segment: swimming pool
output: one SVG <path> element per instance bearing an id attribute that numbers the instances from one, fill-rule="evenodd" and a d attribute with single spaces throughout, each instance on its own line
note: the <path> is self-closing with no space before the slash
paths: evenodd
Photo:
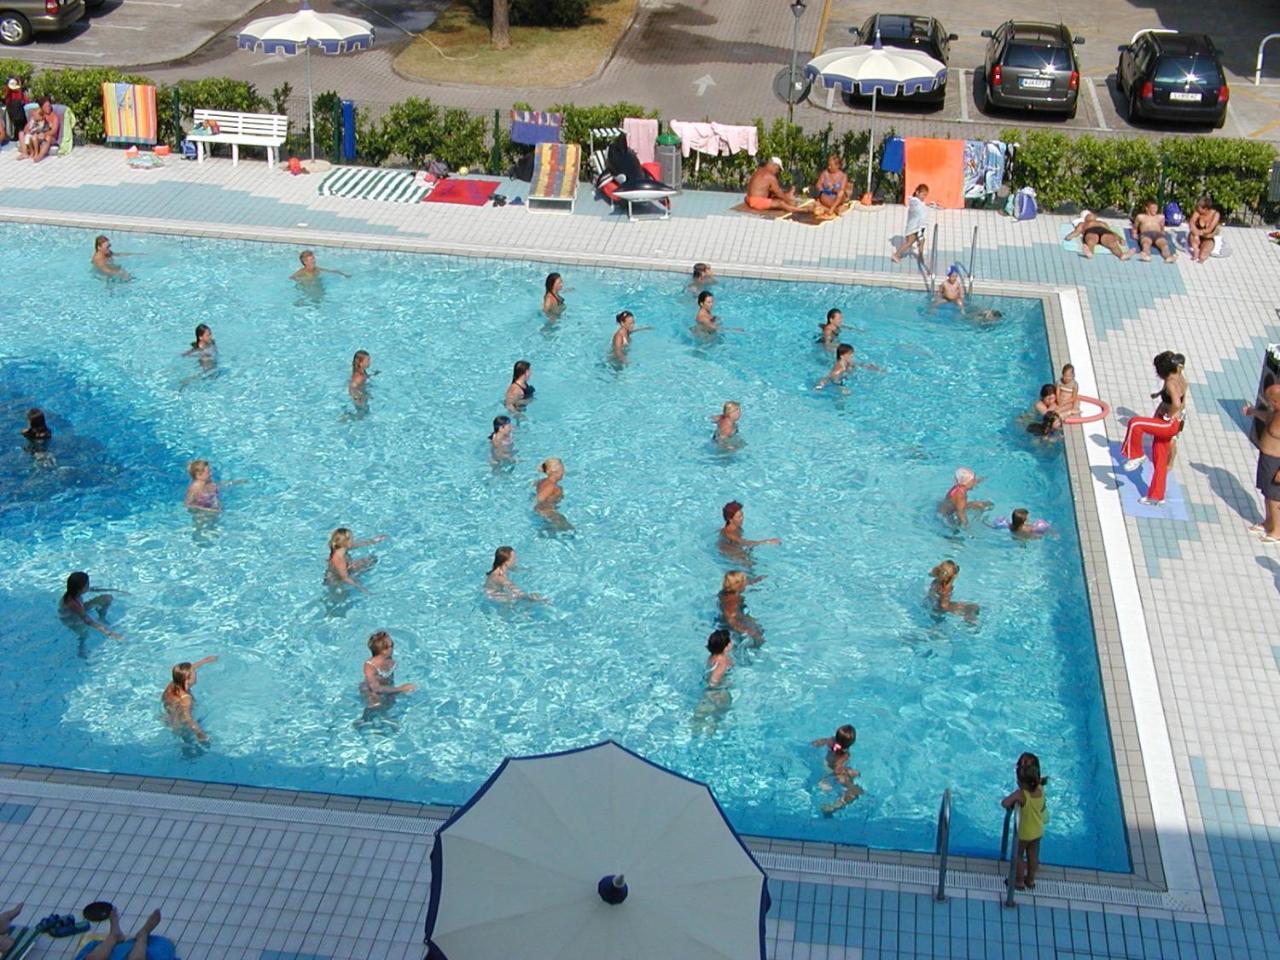
<path id="1" fill-rule="evenodd" d="M 1034 749 L 1051 778 L 1047 861 L 1122 871 L 1129 862 L 1065 465 L 1059 449 L 1035 447 L 1014 419 L 1050 371 L 1040 302 L 1003 299 L 1004 322 L 973 326 L 913 291 L 731 279 L 716 287 L 718 314 L 748 331 L 706 345 L 687 333 L 694 310 L 681 276 L 651 272 L 566 269 L 569 309 L 554 327 L 538 314 L 545 264 L 321 250 L 320 262 L 352 273 L 307 294 L 290 282 L 295 247 L 126 235 L 115 238 L 138 282 L 105 285 L 86 268 L 93 236 L 80 230 L 2 226 L 9 249 L 39 249 L 53 283 L 32 310 L 29 279 L 6 273 L 0 295 L 23 307 L 6 324 L 0 414 L 15 430 L 32 402 L 49 411 L 57 466 L 39 466 L 13 441 L 0 453 L 0 534 L 11 561 L 0 574 L 0 622 L 11 667 L 0 679 L 0 760 L 452 803 L 463 801 L 505 755 L 547 751 L 609 738 L 711 784 L 738 828 L 748 833 L 929 850 L 940 792 L 954 791 L 953 851 L 992 854 L 1017 753 Z M 760 651 L 739 651 L 730 706 L 711 735 L 693 730 L 721 575 L 731 566 L 715 547 L 721 504 L 743 500 L 749 537 L 782 537 L 782 546 L 758 548 L 748 606 L 768 636 Z M 1060 538 L 1022 545 L 985 526 L 957 538 L 933 514 L 960 463 L 989 477 L 979 494 L 1053 520 Z M 77 567 L 127 592 L 112 615 L 123 644 L 91 634 L 82 647 L 52 613 L 64 576 Z M 186 750 L 160 723 L 159 696 L 174 661 L 220 655 L 199 677 L 197 715 L 213 740 L 207 754 Z M 321 584 L 328 532 L 345 524 L 359 537 L 386 532 L 365 596 L 335 602 Z M 399 681 L 419 684 L 388 716 L 364 724 L 357 687 L 368 634 L 384 626 L 395 636 Z M 821 753 L 807 745 L 847 721 L 859 728 L 854 758 L 867 794 L 831 819 L 820 816 Z M 532 360 L 538 395 L 517 435 L 515 467 L 492 469 L 485 439 L 516 358 Z M 847 395 L 811 389 L 831 361 L 812 341 L 828 306 L 845 309 L 847 339 L 884 372 L 856 371 Z M 181 508 L 188 459 L 208 457 L 219 478 L 249 481 L 225 492 L 225 515 L 200 526 Z M 979 627 L 935 615 L 924 601 L 930 567 L 949 556 L 962 565 L 956 596 L 983 604 Z M 498 544 L 519 550 L 518 584 L 552 598 L 547 605 L 494 606 L 480 587 Z M 537 463 L 551 455 L 566 462 L 564 514 L 574 529 L 556 533 L 530 508 Z M 345 388 L 352 352 L 369 349 L 376 370 L 368 417 L 353 417 Z M 199 321 L 212 324 L 222 354 L 218 377 L 203 379 L 183 351 Z M 654 329 L 637 333 L 626 368 L 605 362 L 615 312 L 626 307 Z M 743 402 L 742 449 L 727 454 L 710 444 L 711 416 L 729 399 Z"/>

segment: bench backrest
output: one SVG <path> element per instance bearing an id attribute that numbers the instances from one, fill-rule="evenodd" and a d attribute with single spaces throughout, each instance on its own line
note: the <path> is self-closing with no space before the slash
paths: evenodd
<path id="1" fill-rule="evenodd" d="M 244 135 L 266 137 L 287 137 L 289 118 L 285 115 L 238 113 L 238 112 L 202 109 L 194 109 L 193 118 L 196 123 L 211 120 L 217 123 L 223 135 Z"/>

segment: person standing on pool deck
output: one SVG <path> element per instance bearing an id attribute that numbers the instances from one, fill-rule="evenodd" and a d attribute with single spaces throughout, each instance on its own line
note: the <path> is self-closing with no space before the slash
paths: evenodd
<path id="1" fill-rule="evenodd" d="M 928 203 L 929 188 L 927 184 L 918 184 L 908 202 L 907 219 L 904 231 L 904 240 L 901 246 L 897 248 L 891 258 L 894 263 L 899 263 L 902 256 L 910 250 L 913 245 L 917 247 L 916 256 L 922 268 L 924 263 L 928 215 L 928 208 L 932 206 L 936 208 L 937 204 Z"/>
<path id="2" fill-rule="evenodd" d="M 855 800 L 865 791 L 853 782 L 859 775 L 859 771 L 848 766 L 851 756 L 850 751 L 856 740 L 856 729 L 848 723 L 838 728 L 832 737 L 815 739 L 810 745 L 814 747 L 822 747 L 826 749 L 825 762 L 830 774 L 831 780 L 846 790 L 841 798 L 832 803 L 823 806 L 822 812 L 827 817 Z M 830 791 L 832 784 L 825 775 L 819 782 L 820 789 Z"/>
<path id="3" fill-rule="evenodd" d="M 75 571 L 67 577 L 65 591 L 59 603 L 59 615 L 66 622 L 81 623 L 113 639 L 124 640 L 123 636 L 111 630 L 103 623 L 89 617 L 89 610 L 97 611 L 99 620 L 105 621 L 107 611 L 112 601 L 112 595 L 104 588 L 95 588 L 90 586 L 89 575 L 82 571 Z M 87 591 L 99 594 L 85 602 L 82 598 Z"/>
<path id="4" fill-rule="evenodd" d="M 182 662 L 173 666 L 171 673 L 171 681 L 163 691 L 162 698 L 167 724 L 173 732 L 185 738 L 189 732 L 200 744 L 207 744 L 209 739 L 193 715 L 195 700 L 190 690 L 196 684 L 198 668 L 218 661 L 216 656 L 209 656 L 195 662 Z"/>
<path id="5" fill-rule="evenodd" d="M 1152 418 L 1134 417 L 1129 420 L 1121 453 L 1124 459 L 1123 468 L 1126 472 L 1138 471 L 1144 459 L 1143 438 L 1151 435 L 1153 475 L 1146 496 L 1140 498 L 1140 503 L 1156 506 L 1162 504 L 1165 496 L 1168 470 L 1173 458 L 1175 440 L 1185 426 L 1188 385 L 1183 372 L 1185 356 L 1167 350 L 1154 357 L 1153 362 L 1156 373 L 1164 382 L 1162 389 L 1150 396 L 1161 400 Z"/>
<path id="6" fill-rule="evenodd" d="M 335 274 L 349 279 L 351 275 L 338 269 L 318 267 L 315 253 L 311 250 L 304 250 L 299 254 L 300 268 L 291 275 L 290 279 L 296 282 L 314 282 L 320 279 L 320 275 L 326 273 Z"/>
<path id="7" fill-rule="evenodd" d="M 520 414 L 535 395 L 535 389 L 529 382 L 531 374 L 531 363 L 526 360 L 518 360 L 513 367 L 512 378 L 504 396 L 504 405 L 513 414 Z"/>
<path id="8" fill-rule="evenodd" d="M 945 519 L 960 527 L 968 527 L 968 510 L 983 511 L 990 509 L 993 504 L 989 501 L 969 501 L 968 495 L 983 479 L 976 476 L 973 470 L 967 467 L 959 467 L 954 474 L 955 482 L 939 505 L 937 513 Z"/>
<path id="9" fill-rule="evenodd" d="M 1015 889 L 1035 889 L 1035 877 L 1038 870 L 1040 846 L 1047 814 L 1043 787 L 1049 779 L 1040 775 L 1039 759 L 1033 754 L 1024 753 L 1019 759 L 1015 767 L 1017 787 L 1000 802 L 1007 811 L 1016 805 L 1021 808 L 1019 817 L 1016 857 Z"/>
<path id="10" fill-rule="evenodd" d="M 968 623 L 975 623 L 980 609 L 978 604 L 953 600 L 952 591 L 960 570 L 959 565 L 948 558 L 930 571 L 932 581 L 929 590 L 929 594 L 938 612 L 961 615 Z"/>
<path id="11" fill-rule="evenodd" d="M 1258 439 L 1258 461 L 1256 473 L 1256 485 L 1264 498 L 1264 519 L 1262 523 L 1252 525 L 1248 530 L 1260 536 L 1263 543 L 1271 544 L 1280 542 L 1280 383 L 1269 385 L 1264 392 L 1264 403 L 1262 407 L 1256 407 L 1246 404 L 1242 409 L 1242 415 L 1260 420 L 1265 425 Z"/>
<path id="12" fill-rule="evenodd" d="M 744 520 L 743 504 L 736 499 L 725 504 L 722 509 L 723 525 L 719 533 L 720 551 L 734 561 L 749 566 L 752 562 L 752 557 L 749 551 L 760 545 L 780 545 L 781 541 L 777 537 L 751 541 L 743 536 Z"/>
<path id="13" fill-rule="evenodd" d="M 367 709 L 374 710 L 391 706 L 396 696 L 415 692 L 417 688 L 414 684 L 395 685 L 394 675 L 396 663 L 393 657 L 394 643 L 388 631 L 380 630 L 372 634 L 366 642 L 371 655 L 363 664 L 363 679 L 358 688 L 364 698 Z"/>
<path id="14" fill-rule="evenodd" d="M 547 318 L 554 321 L 559 318 L 565 306 L 565 300 L 561 292 L 564 288 L 563 280 L 561 274 L 557 272 L 552 272 L 546 277 L 544 297 L 542 303 L 542 311 Z"/>

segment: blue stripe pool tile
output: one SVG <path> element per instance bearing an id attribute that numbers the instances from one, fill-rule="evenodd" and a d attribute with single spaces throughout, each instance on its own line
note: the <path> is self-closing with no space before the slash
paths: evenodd
<path id="1" fill-rule="evenodd" d="M 6 823 L 25 824 L 36 807 L 31 805 L 3 802 L 0 806 L 0 823 Z"/>

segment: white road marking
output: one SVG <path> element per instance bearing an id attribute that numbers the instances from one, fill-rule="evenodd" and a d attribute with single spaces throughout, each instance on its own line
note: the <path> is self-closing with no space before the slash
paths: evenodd
<path id="1" fill-rule="evenodd" d="M 135 26 L 120 24 L 115 24 L 95 21 L 93 26 L 97 28 L 120 29 L 135 31 L 143 31 L 149 28 L 145 26 Z"/>
<path id="2" fill-rule="evenodd" d="M 1102 111 L 1101 103 L 1097 93 L 1096 86 L 1092 80 L 1090 79 L 1084 81 L 1084 86 L 1086 86 L 1089 92 L 1089 97 L 1092 102 L 1100 129 L 1105 130 L 1109 129 Z"/>
<path id="3" fill-rule="evenodd" d="M 956 73 L 960 98 L 960 105 L 961 121 L 967 123 L 970 119 L 964 78 L 966 70 L 960 69 Z"/>

